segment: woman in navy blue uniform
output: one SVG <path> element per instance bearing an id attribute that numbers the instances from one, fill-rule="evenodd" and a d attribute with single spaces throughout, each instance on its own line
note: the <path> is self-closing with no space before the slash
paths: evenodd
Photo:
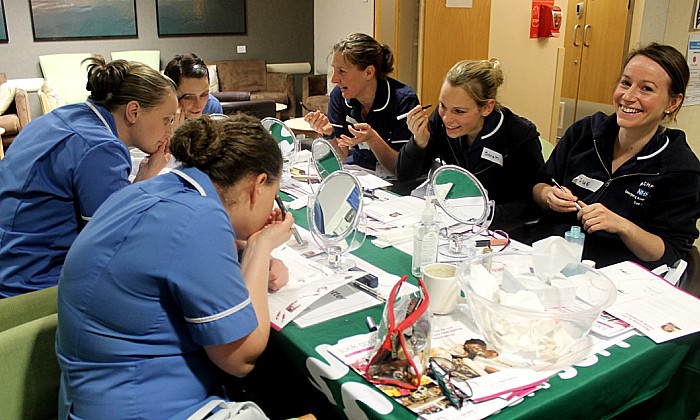
<path id="1" fill-rule="evenodd" d="M 129 148 L 133 147 L 151 155 L 140 164 L 136 181 L 156 176 L 169 160 L 166 151 L 177 107 L 176 88 L 173 82 L 149 67 L 140 63 L 121 60 L 106 63 L 102 57 L 89 58 L 87 89 L 91 92 L 87 102 L 60 107 L 48 114 L 34 120 L 19 134 L 0 163 L 0 297 L 7 297 L 48 287 L 56 284 L 66 254 L 76 236 L 107 197 L 130 183 L 131 163 Z"/>
<path id="2" fill-rule="evenodd" d="M 268 276 L 271 250 L 289 240 L 294 220 L 289 212 L 283 220 L 279 209 L 273 210 L 273 202 L 278 192 L 282 170 L 282 157 L 275 141 L 254 117 L 238 114 L 226 120 L 214 120 L 206 116 L 185 121 L 174 133 L 171 143 L 172 153 L 182 165 L 163 175 L 122 189 L 108 198 L 76 240 L 67 257 L 59 282 L 57 352 L 62 373 L 59 409 L 59 419 L 187 418 L 208 401 L 226 397 L 215 385 L 220 369 L 239 378 L 249 374 L 267 344 L 270 328 L 267 291 L 281 288 L 286 282 L 272 281 Z M 245 241 L 245 247 L 237 247 L 237 241 Z"/>
<path id="3" fill-rule="evenodd" d="M 499 60 L 494 58 L 490 60 L 465 60 L 454 65 L 446 75 L 440 93 L 438 106 L 430 116 L 420 107 L 414 108 L 407 117 L 409 128 L 414 135 L 398 155 L 397 174 L 399 180 L 404 182 L 414 180 L 427 172 L 437 158 L 443 163 L 461 166 L 475 175 L 486 189 L 496 205 L 492 226 L 500 228 L 507 226 L 511 229 L 517 224 L 512 221 L 531 218 L 538 210 L 532 198 L 531 191 L 536 181 L 537 172 L 544 163 L 538 132 L 534 124 L 503 106 L 497 100 L 498 89 L 504 80 Z"/>
<path id="4" fill-rule="evenodd" d="M 331 81 L 336 85 L 331 92 L 327 115 L 319 111 L 311 112 L 304 117 L 316 131 L 324 135 L 336 148 L 342 159 L 349 157 L 348 163 L 352 163 L 382 174 L 395 175 L 395 164 L 398 151 L 411 136 L 404 119 L 397 119 L 398 116 L 407 112 L 418 104 L 418 99 L 412 88 L 388 76 L 393 70 L 394 60 L 391 48 L 366 34 L 354 33 L 335 44 L 332 50 L 332 74 Z"/>
<path id="5" fill-rule="evenodd" d="M 700 214 L 700 162 L 687 143 L 685 133 L 676 129 L 665 128 L 662 124 L 674 121 L 684 99 L 690 71 L 683 55 L 671 46 L 653 43 L 628 55 L 613 96 L 615 114 L 607 115 L 600 113 L 582 119 L 569 128 L 556 147 L 540 175 L 540 181 L 533 189 L 534 200 L 548 212 L 536 227 L 531 240 L 553 235 L 561 235 L 572 225 L 579 225 L 587 232 L 582 258 L 594 260 L 601 267 L 629 259 L 649 268 L 665 264 L 670 265 L 686 257 L 698 233 L 696 223 Z M 562 185 L 561 189 L 555 186 L 552 179 Z"/>
<path id="6" fill-rule="evenodd" d="M 202 115 L 215 114 L 220 114 L 224 112 L 221 103 L 210 92 L 210 77 L 208 68 L 205 63 L 200 57 L 193 53 L 181 55 L 176 55 L 173 59 L 169 61 L 164 70 L 164 74 L 169 77 L 176 83 L 178 90 L 178 100 L 180 107 L 178 115 L 175 122 L 175 127 L 179 126 L 185 118 L 195 118 Z"/>

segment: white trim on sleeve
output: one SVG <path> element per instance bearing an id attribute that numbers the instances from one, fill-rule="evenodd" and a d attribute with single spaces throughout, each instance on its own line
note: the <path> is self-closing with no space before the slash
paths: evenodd
<path id="1" fill-rule="evenodd" d="M 215 321 L 221 319 L 241 310 L 245 307 L 249 305 L 251 302 L 250 298 L 247 299 L 235 306 L 220 313 L 204 317 L 196 318 L 192 318 L 184 317 L 186 321 L 190 323 L 197 324 L 205 323 Z"/>

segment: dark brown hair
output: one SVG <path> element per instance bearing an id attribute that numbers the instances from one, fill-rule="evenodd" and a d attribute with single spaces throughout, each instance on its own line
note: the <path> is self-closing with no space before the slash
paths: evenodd
<path id="1" fill-rule="evenodd" d="M 174 157 L 186 166 L 195 167 L 207 174 L 215 185 L 229 188 L 249 175 L 268 174 L 268 183 L 276 181 L 281 175 L 283 162 L 280 150 L 276 142 L 255 117 L 240 113 L 221 119 L 214 119 L 205 115 L 199 118 L 189 119 L 177 128 L 170 141 L 170 150 Z"/>
<path id="2" fill-rule="evenodd" d="M 205 77 L 209 80 L 209 71 L 204 61 L 194 53 L 188 53 L 190 54 L 177 55 L 167 64 L 164 70 L 164 74 L 170 78 L 179 86 L 181 77 L 199 79 Z"/>
<path id="3" fill-rule="evenodd" d="M 153 108 L 163 103 L 168 92 L 176 94 L 177 88 L 173 81 L 146 65 L 135 61 L 117 60 L 107 63 L 102 56 L 94 56 L 83 61 L 89 63 L 87 67 L 88 77 L 86 89 L 91 92 L 89 99 L 113 112 L 117 106 L 126 104 L 132 101 L 137 101 L 143 108 Z"/>
<path id="4" fill-rule="evenodd" d="M 394 69 L 394 58 L 391 49 L 388 45 L 380 43 L 370 36 L 362 33 L 354 33 L 333 45 L 332 53 L 340 53 L 347 61 L 356 66 L 361 70 L 365 70 L 368 66 L 373 65 L 375 69 L 375 73 L 378 79 L 385 79 Z"/>

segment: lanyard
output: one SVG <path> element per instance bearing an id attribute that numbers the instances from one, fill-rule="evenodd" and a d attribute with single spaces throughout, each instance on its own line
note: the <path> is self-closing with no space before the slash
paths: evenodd
<path id="1" fill-rule="evenodd" d="M 98 117 L 102 122 L 107 129 L 114 135 L 114 133 L 109 125 L 103 116 L 95 107 L 91 102 L 86 100 L 85 103 Z"/>

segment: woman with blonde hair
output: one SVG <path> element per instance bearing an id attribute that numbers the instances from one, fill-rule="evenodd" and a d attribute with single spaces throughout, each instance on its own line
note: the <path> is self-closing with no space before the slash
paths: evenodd
<path id="1" fill-rule="evenodd" d="M 535 182 L 537 171 L 544 164 L 537 129 L 530 121 L 517 115 L 499 103 L 497 99 L 498 88 L 502 85 L 504 78 L 500 63 L 496 58 L 489 60 L 467 60 L 456 63 L 448 72 L 441 88 L 438 107 L 429 115 L 419 106 L 412 109 L 407 118 L 409 128 L 413 135 L 411 139 L 398 155 L 396 167 L 399 181 L 410 181 L 426 173 L 437 158 L 443 163 L 461 166 L 475 175 L 486 189 L 496 204 L 493 226 L 502 228 L 504 223 L 526 217 L 536 210 L 530 191 Z"/>
<path id="2" fill-rule="evenodd" d="M 87 88 L 91 93 L 84 103 L 63 106 L 31 122 L 17 137 L 0 164 L 0 298 L 7 297 L 55 285 L 67 252 L 76 236 L 104 200 L 114 192 L 129 184 L 131 168 L 130 146 L 151 155 L 140 164 L 136 181 L 156 176 L 169 160 L 166 154 L 168 140 L 172 132 L 172 122 L 177 110 L 176 88 L 173 82 L 142 63 L 119 60 L 108 63 L 100 56 L 89 58 Z"/>

